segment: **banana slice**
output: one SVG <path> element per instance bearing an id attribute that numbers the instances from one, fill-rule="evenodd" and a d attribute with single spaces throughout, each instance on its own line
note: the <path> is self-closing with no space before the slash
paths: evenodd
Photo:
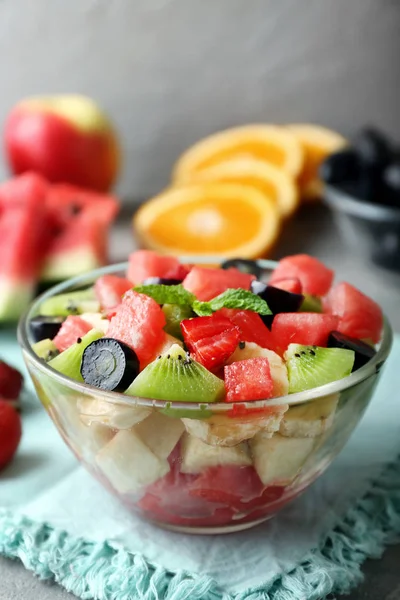
<path id="1" fill-rule="evenodd" d="M 134 427 L 135 432 L 152 452 L 160 458 L 164 459 L 168 457 L 178 442 L 185 430 L 185 428 L 181 420 L 168 417 L 157 411 L 149 416 Z"/>
<path id="2" fill-rule="evenodd" d="M 110 482 L 116 491 L 123 494 L 135 494 L 142 490 L 145 486 L 149 485 L 169 472 L 170 468 L 168 461 L 157 456 L 146 446 L 136 432 L 131 430 L 124 430 L 117 433 L 110 442 L 97 453 L 96 458 L 97 465 Z"/>
<path id="3" fill-rule="evenodd" d="M 285 405 L 265 407 L 262 413 L 231 417 L 221 415 L 217 415 L 203 420 L 183 418 L 182 420 L 187 432 L 208 444 L 213 445 L 227 447 L 235 446 L 241 442 L 252 438 L 261 430 L 267 435 L 272 436 L 279 428 L 284 414 L 288 409 L 288 404 Z"/>
<path id="4" fill-rule="evenodd" d="M 296 477 L 312 452 L 317 445 L 319 440 L 315 438 L 292 438 L 286 437 L 276 434 L 271 438 L 266 437 L 263 433 L 259 433 L 249 442 L 255 468 L 264 485 L 274 484 L 277 485 L 289 485 Z"/>
<path id="5" fill-rule="evenodd" d="M 80 414 L 80 418 L 83 423 L 88 426 L 95 422 L 100 423 L 114 429 L 128 429 L 135 425 L 150 415 L 152 411 L 150 407 L 134 406 L 127 406 L 120 404 L 116 404 L 105 400 L 101 400 L 94 398 L 80 398 L 77 402 L 77 407 Z"/>
<path id="6" fill-rule="evenodd" d="M 233 447 L 212 446 L 207 444 L 195 437 L 185 433 L 182 439 L 182 457 L 181 472 L 186 473 L 198 473 L 207 468 L 226 464 L 240 466 L 250 466 L 252 463 L 247 443 L 242 443 Z"/>
<path id="7" fill-rule="evenodd" d="M 314 438 L 320 436 L 332 426 L 339 398 L 339 394 L 334 394 L 300 405 L 291 407 L 285 414 L 280 425 L 279 431 L 282 436 L 303 438 L 308 437 Z"/>
<path id="8" fill-rule="evenodd" d="M 106 334 L 109 326 L 109 320 L 104 317 L 101 313 L 84 313 L 79 316 L 88 323 L 95 329 L 102 331 Z"/>
<path id="9" fill-rule="evenodd" d="M 273 392 L 273 396 L 276 397 L 282 396 L 288 394 L 289 386 L 287 370 L 285 363 L 279 355 L 271 350 L 263 348 L 252 342 L 246 342 L 244 348 L 238 347 L 228 360 L 228 364 L 238 361 L 261 357 L 267 358 L 268 360 L 274 385 Z"/>

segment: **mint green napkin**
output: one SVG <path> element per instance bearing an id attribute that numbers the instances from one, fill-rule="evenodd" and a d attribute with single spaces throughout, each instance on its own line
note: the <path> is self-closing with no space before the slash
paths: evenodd
<path id="1" fill-rule="evenodd" d="M 395 463 L 400 451 L 400 402 L 398 368 L 400 357 L 400 338 L 396 338 L 391 355 L 370 407 L 348 444 L 327 472 L 301 497 L 274 519 L 254 529 L 227 536 L 201 537 L 169 533 L 142 521 L 128 512 L 80 467 L 59 436 L 49 418 L 36 400 L 29 383 L 24 414 L 24 436 L 19 452 L 13 464 L 0 474 L 0 554 L 21 559 L 26 566 L 45 578 L 53 578 L 80 597 L 119 600 L 138 598 L 145 600 L 177 600 L 203 598 L 207 600 L 242 600 L 318 598 L 333 591 L 345 591 L 360 579 L 360 564 L 368 556 L 378 555 L 400 532 L 400 463 Z M 17 366 L 22 367 L 19 351 L 13 338 L 2 334 L 0 353 Z"/>

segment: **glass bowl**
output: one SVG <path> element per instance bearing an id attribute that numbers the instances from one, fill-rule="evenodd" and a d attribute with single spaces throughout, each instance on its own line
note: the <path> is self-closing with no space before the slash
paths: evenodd
<path id="1" fill-rule="evenodd" d="M 392 343 L 391 328 L 385 319 L 383 337 L 376 355 L 364 366 L 344 379 L 306 391 L 272 399 L 249 402 L 208 404 L 189 404 L 132 397 L 118 393 L 102 391 L 64 376 L 39 359 L 32 350 L 29 320 L 38 313 L 41 301 L 56 294 L 90 286 L 101 274 L 123 274 L 127 265 L 121 264 L 100 269 L 57 285 L 38 298 L 20 321 L 18 335 L 24 358 L 39 397 L 62 437 L 81 463 L 130 510 L 162 527 L 183 532 L 208 534 L 231 532 L 248 528 L 270 518 L 301 493 L 322 474 L 343 447 L 362 416 L 369 402 Z M 271 261 L 259 260 L 266 276 L 277 264 Z M 217 260 L 197 258 L 186 261 L 217 266 Z"/>

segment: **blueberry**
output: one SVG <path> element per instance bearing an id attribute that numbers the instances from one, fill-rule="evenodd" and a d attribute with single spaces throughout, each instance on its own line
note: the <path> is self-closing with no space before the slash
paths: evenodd
<path id="1" fill-rule="evenodd" d="M 320 176 L 322 180 L 329 184 L 338 184 L 344 181 L 352 180 L 358 177 L 359 169 L 360 167 L 358 158 L 354 150 L 350 149 L 346 149 L 330 155 L 322 164 L 320 168 Z"/>
<path id="2" fill-rule="evenodd" d="M 263 270 L 258 264 L 257 261 L 239 258 L 235 258 L 224 261 L 221 265 L 221 268 L 227 270 L 225 269 L 235 268 L 242 272 L 254 275 L 258 278 L 262 276 Z"/>
<path id="3" fill-rule="evenodd" d="M 355 362 L 352 371 L 354 371 L 365 365 L 376 353 L 375 349 L 373 347 L 358 339 L 348 336 L 337 331 L 334 331 L 330 333 L 328 340 L 328 347 L 333 348 L 339 348 L 353 350 L 355 353 Z"/>
<path id="4" fill-rule="evenodd" d="M 155 277 L 149 277 L 143 281 L 141 285 L 176 285 L 180 284 L 184 280 L 178 279 L 163 278 Z"/>
<path id="5" fill-rule="evenodd" d="M 139 373 L 140 367 L 138 358 L 134 350 L 122 342 L 111 338 L 104 337 L 97 340 L 88 345 L 83 352 L 80 371 L 85 383 L 98 388 L 109 391 L 124 392 L 129 386 Z"/>
<path id="6" fill-rule="evenodd" d="M 29 323 L 31 334 L 34 341 L 38 342 L 45 339 L 53 339 L 57 334 L 60 329 L 65 317 L 51 316 L 36 316 L 31 319 Z"/>
<path id="7" fill-rule="evenodd" d="M 384 134 L 373 128 L 364 128 L 356 138 L 354 142 L 354 148 L 362 164 L 369 168 L 381 170 L 390 162 L 393 156 L 393 151 L 392 144 Z"/>
<path id="8" fill-rule="evenodd" d="M 262 316 L 264 323 L 270 328 L 275 314 L 286 312 L 297 312 L 304 301 L 304 296 L 301 294 L 292 293 L 256 280 L 251 282 L 251 291 L 266 301 L 273 315 Z"/>

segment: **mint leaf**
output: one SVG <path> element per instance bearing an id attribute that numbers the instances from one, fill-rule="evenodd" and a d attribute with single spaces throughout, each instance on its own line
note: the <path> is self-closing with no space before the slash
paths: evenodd
<path id="1" fill-rule="evenodd" d="M 175 285 L 152 284 L 150 285 L 140 285 L 135 287 L 134 291 L 144 294 L 154 299 L 159 304 L 173 304 L 183 306 L 191 306 L 196 300 L 195 296 L 184 288 L 181 284 Z"/>
<path id="2" fill-rule="evenodd" d="M 207 302 L 194 301 L 192 307 L 194 311 L 200 316 L 209 316 L 214 312 L 222 308 L 227 308 L 249 310 L 264 315 L 268 315 L 272 314 L 265 300 L 264 300 L 250 291 L 242 289 L 229 289 Z"/>

